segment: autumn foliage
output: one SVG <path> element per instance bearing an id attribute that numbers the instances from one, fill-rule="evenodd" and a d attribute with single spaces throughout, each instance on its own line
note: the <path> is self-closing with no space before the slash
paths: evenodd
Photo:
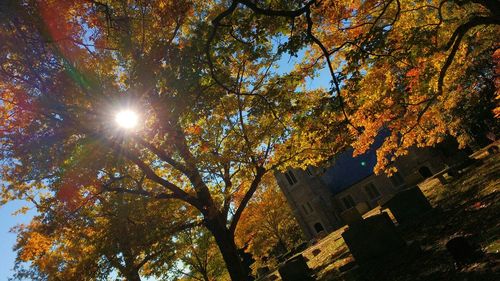
<path id="1" fill-rule="evenodd" d="M 72 225 L 55 233 L 45 229 L 52 204 L 65 220 L 86 209 L 79 219 L 101 223 L 113 232 L 117 230 L 113 215 L 101 220 L 104 194 L 129 196 L 126 203 L 136 206 L 135 197 L 145 201 L 142 209 L 157 204 L 158 209 L 174 206 L 185 225 L 196 224 L 212 235 L 232 280 L 245 280 L 250 272 L 240 261 L 234 235 L 240 223 L 256 224 L 252 219 L 274 212 L 268 203 L 278 199 L 268 187 L 252 202 L 266 176 L 279 169 L 321 164 L 348 146 L 354 147 L 356 153 L 364 153 L 382 129 L 391 132 L 377 152 L 376 172 L 393 172 L 392 161 L 413 146 L 433 146 L 449 135 L 456 137 L 462 146 L 474 144 L 488 133 L 498 133 L 498 39 L 500 20 L 498 2 L 485 0 L 453 1 L 348 0 L 342 1 L 319 0 L 269 1 L 234 0 L 230 1 L 122 1 L 11 0 L 0 3 L 0 136 L 2 203 L 17 199 L 31 201 L 41 213 L 21 234 L 19 259 L 39 262 L 38 269 L 43 273 L 53 248 L 66 238 L 81 239 L 64 233 L 86 231 L 88 226 Z M 137 111 L 141 125 L 126 132 L 114 122 L 115 114 L 124 109 Z M 153 274 L 149 265 L 130 258 L 128 269 L 123 274 L 137 279 L 139 264 L 143 275 Z M 142 256 L 165 241 L 153 236 L 147 243 L 130 246 Z M 305 84 L 326 69 L 330 84 L 312 88 Z M 248 226 L 242 226 L 243 237 L 255 236 L 254 251 L 263 253 L 267 251 Z M 86 249 L 102 258 L 102 251 L 93 249 L 95 242 L 115 243 L 100 235 L 96 241 L 83 241 L 92 247 Z M 61 245 L 68 255 L 85 243 Z M 139 241 L 144 229 L 157 226 L 144 224 L 132 235 Z M 159 219 L 163 214 L 145 213 L 146 221 Z M 58 268 L 62 259 L 54 255 L 52 268 Z M 292 67 L 285 67 L 289 61 L 296 61 Z"/>
<path id="2" fill-rule="evenodd" d="M 254 196 L 242 216 L 241 222 L 238 226 L 236 233 L 236 243 L 242 248 L 244 248 L 263 264 L 275 257 L 291 250 L 302 241 L 302 232 L 297 222 L 293 216 L 292 212 L 283 194 L 279 189 L 273 176 L 268 176 L 263 180 L 262 187 Z"/>

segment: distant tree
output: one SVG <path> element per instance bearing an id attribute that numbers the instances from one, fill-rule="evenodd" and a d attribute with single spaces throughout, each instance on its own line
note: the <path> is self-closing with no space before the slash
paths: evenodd
<path id="1" fill-rule="evenodd" d="M 270 258 L 274 255 L 284 254 L 302 241 L 302 232 L 291 211 L 284 196 L 277 185 L 276 181 L 272 175 L 268 175 L 263 179 L 262 188 L 256 193 L 243 214 L 241 223 L 238 226 L 236 233 L 236 242 L 242 248 L 246 245 L 247 251 L 262 263 L 264 259 Z"/>
<path id="2" fill-rule="evenodd" d="M 206 229 L 200 228 L 192 228 L 182 232 L 176 236 L 176 263 L 171 271 L 173 275 L 185 280 L 215 281 L 220 280 L 228 280 L 229 278 L 224 262 L 213 237 Z"/>

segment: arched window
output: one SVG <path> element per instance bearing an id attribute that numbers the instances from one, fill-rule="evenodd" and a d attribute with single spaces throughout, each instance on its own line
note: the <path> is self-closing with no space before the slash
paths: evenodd
<path id="1" fill-rule="evenodd" d="M 317 222 L 319 223 L 314 224 L 314 228 L 317 233 L 321 233 L 319 232 L 324 231 L 324 229 L 321 223 Z"/>
<path id="2" fill-rule="evenodd" d="M 373 200 L 380 197 L 381 195 L 380 193 L 373 183 L 369 183 L 368 185 L 364 186 L 365 191 L 368 195 L 371 200 Z"/>
<path id="3" fill-rule="evenodd" d="M 343 196 L 342 200 L 347 210 L 348 209 L 349 209 L 355 206 L 356 205 L 352 197 L 350 196 L 352 195 L 348 195 L 344 197 Z"/>
<path id="4" fill-rule="evenodd" d="M 314 172 L 313 172 L 311 167 L 307 167 L 305 170 L 309 177 L 310 175 L 310 177 L 314 176 Z"/>
<path id="5" fill-rule="evenodd" d="M 427 166 L 423 166 L 418 169 L 420 170 L 418 170 L 421 176 L 426 179 L 427 178 L 431 177 L 432 176 L 432 172 L 430 170 Z"/>
<path id="6" fill-rule="evenodd" d="M 294 174 L 291 170 L 284 172 L 285 177 L 287 180 L 290 186 L 295 185 L 293 184 L 297 183 L 297 180 Z"/>
<path id="7" fill-rule="evenodd" d="M 405 184 L 405 180 L 404 179 L 400 173 L 396 171 L 389 179 L 390 179 L 393 185 L 393 186 L 397 187 L 401 186 Z"/>

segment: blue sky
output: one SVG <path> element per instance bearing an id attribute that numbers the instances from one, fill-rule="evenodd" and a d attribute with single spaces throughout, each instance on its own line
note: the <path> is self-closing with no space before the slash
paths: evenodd
<path id="1" fill-rule="evenodd" d="M 25 214 L 14 216 L 11 214 L 26 204 L 26 202 L 20 201 L 12 201 L 3 206 L 0 207 L 0 276 L 0 280 L 6 280 L 10 277 L 12 277 L 12 267 L 14 266 L 15 254 L 12 249 L 16 240 L 16 236 L 14 233 L 10 233 L 11 228 L 19 224 L 28 223 L 35 214 L 32 210 Z"/>

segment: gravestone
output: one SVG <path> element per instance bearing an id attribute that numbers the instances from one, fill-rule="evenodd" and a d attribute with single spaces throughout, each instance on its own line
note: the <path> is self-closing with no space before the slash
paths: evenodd
<path id="1" fill-rule="evenodd" d="M 360 214 L 361 215 L 362 215 L 368 212 L 369 210 L 370 212 L 370 208 L 367 202 L 360 202 L 356 204 L 355 208 L 357 209 Z"/>
<path id="2" fill-rule="evenodd" d="M 246 252 L 248 245 L 246 245 L 242 248 L 238 249 L 238 254 L 241 260 L 243 265 L 247 272 L 246 272 L 248 277 L 247 280 L 254 280 L 254 279 L 251 275 L 251 270 L 250 266 L 256 261 L 253 258 L 252 254 Z"/>
<path id="3" fill-rule="evenodd" d="M 446 248 L 450 253 L 458 265 L 466 264 L 474 261 L 480 257 L 480 251 L 471 245 L 466 237 L 460 236 L 450 239 L 446 244 Z"/>
<path id="4" fill-rule="evenodd" d="M 308 248 L 308 243 L 306 242 L 302 242 L 302 243 L 298 245 L 295 247 L 295 251 L 298 253 L 303 251 Z"/>
<path id="5" fill-rule="evenodd" d="M 271 281 L 279 279 L 278 278 L 278 276 L 274 274 L 273 274 L 269 276 L 268 275 L 267 280 Z"/>
<path id="6" fill-rule="evenodd" d="M 318 248 L 314 249 L 312 252 L 313 256 L 316 256 L 320 254 L 321 252 L 322 251 Z"/>
<path id="7" fill-rule="evenodd" d="M 406 248 L 406 244 L 398 232 L 392 221 L 386 213 L 382 213 L 377 215 L 369 217 L 355 224 L 348 226 L 350 227 L 341 234 L 355 260 L 361 266 L 365 265 L 378 258 L 402 251 Z"/>
<path id="8" fill-rule="evenodd" d="M 399 223 L 401 224 L 409 222 L 432 210 L 432 206 L 417 185 L 416 186 L 403 190 L 397 193 L 391 198 L 381 206 L 389 209 Z"/>
<path id="9" fill-rule="evenodd" d="M 489 147 L 487 150 L 487 151 L 489 155 L 493 155 L 499 152 L 500 150 L 498 146 L 492 145 L 494 146 Z"/>
<path id="10" fill-rule="evenodd" d="M 344 211 L 340 214 L 340 216 L 344 223 L 348 224 L 346 225 L 351 225 L 359 222 L 363 220 L 361 215 L 357 209 L 353 207 Z"/>
<path id="11" fill-rule="evenodd" d="M 308 266 L 304 258 L 300 253 L 288 260 L 283 264 L 279 267 L 278 271 L 283 281 L 305 281 L 314 280 L 311 269 Z"/>
<path id="12" fill-rule="evenodd" d="M 257 268 L 257 277 L 260 278 L 261 278 L 269 273 L 270 271 L 269 267 L 265 266 Z"/>

